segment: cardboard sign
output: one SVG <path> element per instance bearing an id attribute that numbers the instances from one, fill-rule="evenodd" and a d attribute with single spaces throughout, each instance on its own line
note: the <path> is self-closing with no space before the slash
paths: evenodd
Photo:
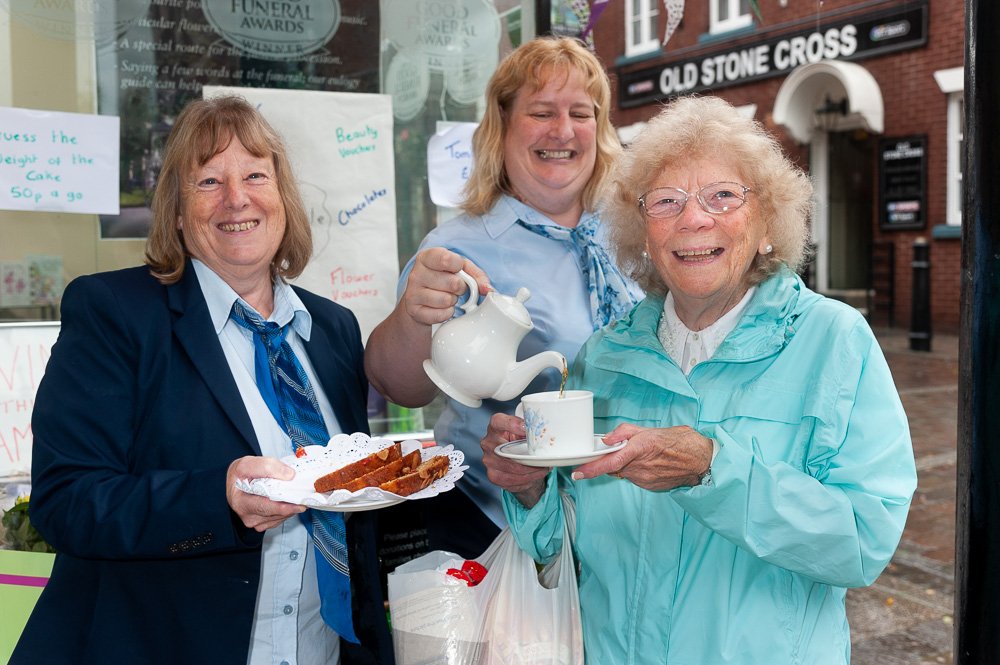
<path id="1" fill-rule="evenodd" d="M 31 427 L 31 416 L 37 389 L 59 331 L 59 322 L 43 322 L 39 323 L 10 323 L 0 324 L 0 478 L 30 474 L 33 437 Z"/>

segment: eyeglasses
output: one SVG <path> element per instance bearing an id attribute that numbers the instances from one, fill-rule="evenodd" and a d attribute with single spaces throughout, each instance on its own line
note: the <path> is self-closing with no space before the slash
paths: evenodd
<path id="1" fill-rule="evenodd" d="M 638 202 L 649 218 L 671 218 L 680 215 L 691 197 L 695 196 L 703 209 L 710 214 L 724 214 L 739 208 L 746 202 L 746 195 L 753 190 L 743 185 L 732 182 L 716 182 L 704 186 L 694 194 L 690 194 L 682 189 L 674 187 L 655 188 L 639 197 Z"/>

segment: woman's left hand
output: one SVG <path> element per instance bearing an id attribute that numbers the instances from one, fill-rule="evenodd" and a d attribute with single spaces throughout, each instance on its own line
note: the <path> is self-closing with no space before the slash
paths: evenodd
<path id="1" fill-rule="evenodd" d="M 536 504 L 544 492 L 549 468 L 527 466 L 496 455 L 496 448 L 501 444 L 526 437 L 524 421 L 519 417 L 496 412 L 491 418 L 486 435 L 481 441 L 483 453 L 483 463 L 487 471 L 487 477 L 492 483 L 513 494 L 525 507 L 530 508 Z"/>
<path id="2" fill-rule="evenodd" d="M 659 491 L 698 484 L 711 465 L 713 450 L 713 441 L 687 426 L 658 429 L 644 428 L 624 423 L 603 438 L 606 445 L 614 445 L 628 439 L 628 444 L 622 449 L 576 468 L 571 476 L 575 480 L 587 479 L 607 474 L 628 480 L 645 489 Z"/>

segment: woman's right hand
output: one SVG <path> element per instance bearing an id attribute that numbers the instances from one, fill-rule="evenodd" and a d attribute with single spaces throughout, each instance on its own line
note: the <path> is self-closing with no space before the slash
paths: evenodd
<path id="1" fill-rule="evenodd" d="M 484 465 L 487 471 L 487 476 L 492 483 L 511 493 L 527 508 L 534 507 L 544 492 L 549 468 L 523 465 L 507 458 L 503 458 L 496 454 L 496 448 L 505 443 L 526 438 L 526 433 L 523 419 L 518 417 L 497 412 L 491 418 L 486 435 L 481 441 Z"/>
<path id="2" fill-rule="evenodd" d="M 426 325 L 441 323 L 451 318 L 459 298 L 468 288 L 465 282 L 457 273 L 462 269 L 478 282 L 480 294 L 486 295 L 491 289 L 489 280 L 485 272 L 468 259 L 456 253 L 441 247 L 432 247 L 418 253 L 408 277 L 406 286 L 399 304 L 413 321 Z"/>
<path id="3" fill-rule="evenodd" d="M 428 405 L 438 393 L 438 389 L 423 369 L 423 361 L 431 356 L 433 325 L 445 322 L 453 316 L 455 304 L 468 287 L 458 272 L 464 270 L 477 281 L 480 293 L 488 293 L 491 287 L 485 272 L 469 260 L 456 253 L 440 247 L 426 249 L 418 253 L 408 275 L 404 292 L 388 317 L 373 330 L 368 339 L 364 355 L 365 370 L 370 384 L 390 401 L 405 407 L 418 407 Z"/>

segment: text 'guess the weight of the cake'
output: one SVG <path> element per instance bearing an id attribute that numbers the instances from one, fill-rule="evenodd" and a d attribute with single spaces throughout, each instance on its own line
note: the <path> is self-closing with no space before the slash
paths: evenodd
<path id="1" fill-rule="evenodd" d="M 64 161 L 67 166 L 86 168 L 94 164 L 94 158 L 79 152 L 71 152 L 65 156 L 57 154 L 41 159 L 38 153 L 30 152 L 18 152 L 8 153 L 0 150 L 0 164 L 22 169 L 24 184 L 11 186 L 10 193 L 13 199 L 24 198 L 31 199 L 38 203 L 45 195 L 55 199 L 62 197 L 69 203 L 83 200 L 84 192 L 63 189 L 63 171 Z M 59 130 L 53 130 L 48 140 L 58 144 L 76 146 L 78 137 Z M 37 134 L 25 135 L 34 142 L 38 139 Z M 6 133 L 2 136 L 4 141 L 8 141 Z"/>
<path id="2" fill-rule="evenodd" d="M 0 208 L 22 210 L 43 210 L 86 213 L 118 213 L 118 117 L 0 108 Z"/>

